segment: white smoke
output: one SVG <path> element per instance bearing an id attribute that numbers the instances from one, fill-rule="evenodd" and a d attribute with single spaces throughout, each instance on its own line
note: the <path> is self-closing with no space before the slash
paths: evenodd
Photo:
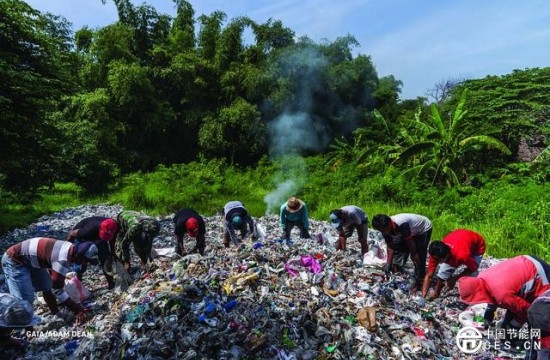
<path id="1" fill-rule="evenodd" d="M 280 63 L 282 72 L 287 75 L 294 74 L 295 92 L 290 104 L 284 112 L 269 123 L 270 157 L 279 159 L 281 168 L 275 177 L 275 189 L 263 198 L 267 206 L 266 214 L 278 212 L 279 207 L 292 195 L 297 195 L 307 180 L 307 167 L 302 155 L 308 153 L 313 153 L 321 151 L 327 146 L 330 140 L 322 121 L 313 119 L 311 113 L 314 93 L 319 87 L 319 76 L 327 62 L 323 55 L 311 48 L 304 48 L 285 55 Z"/>
<path id="2" fill-rule="evenodd" d="M 289 195 L 294 193 L 297 189 L 296 183 L 293 180 L 289 179 L 288 180 L 278 183 L 276 189 L 271 192 L 264 197 L 264 201 L 267 206 L 266 213 L 269 214 L 277 213 L 281 205 L 282 205 Z"/>
<path id="3" fill-rule="evenodd" d="M 278 117 L 269 124 L 270 146 L 272 156 L 276 157 L 282 155 L 296 155 L 305 152 L 317 152 L 322 150 L 327 144 L 329 140 L 324 128 L 312 121 L 311 116 L 305 112 L 299 112 L 295 113 L 284 113 Z"/>

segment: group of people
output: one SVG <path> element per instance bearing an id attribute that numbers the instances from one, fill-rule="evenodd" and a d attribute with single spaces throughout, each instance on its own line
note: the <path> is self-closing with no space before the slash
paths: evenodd
<path id="1" fill-rule="evenodd" d="M 460 299 L 467 304 L 489 303 L 485 316 L 488 327 L 492 324 L 496 307 L 505 308 L 508 312 L 499 326 L 519 328 L 527 321 L 531 327 L 541 329 L 543 346 L 550 347 L 550 265 L 533 256 L 523 255 L 506 260 L 478 273 L 479 266 L 486 249 L 485 241 L 481 235 L 471 230 L 459 229 L 450 232 L 440 241 L 431 241 L 432 223 L 426 216 L 404 213 L 391 216 L 379 214 L 372 218 L 372 227 L 381 232 L 387 246 L 387 259 L 384 268 L 385 273 L 402 272 L 409 258 L 415 267 L 411 285 L 411 294 L 421 291 L 421 296 L 430 300 L 439 297 L 444 288 L 450 290 L 458 283 Z M 52 314 L 57 314 L 59 306 L 66 306 L 75 313 L 78 322 L 85 322 L 88 317 L 83 306 L 72 301 L 64 289 L 65 276 L 70 271 L 75 271 L 80 279 L 88 264 L 101 264 L 109 290 L 115 286 L 113 277 L 106 269 L 105 264 L 112 259 L 122 262 L 126 271 L 130 271 L 130 243 L 145 268 L 150 260 L 153 240 L 160 232 L 160 221 L 136 211 L 126 210 L 111 218 L 96 216 L 83 219 L 69 232 L 66 241 L 49 238 L 32 238 L 11 246 L 2 257 L 2 266 L 11 296 L 33 304 L 35 292 L 40 291 Z M 335 249 L 342 251 L 347 250 L 347 240 L 356 230 L 362 257 L 368 252 L 368 219 L 364 210 L 357 206 L 349 205 L 330 211 L 330 224 L 338 233 Z M 231 201 L 224 205 L 223 214 L 224 230 L 222 242 L 226 248 L 232 245 L 241 246 L 246 239 L 258 238 L 258 228 L 248 210 L 238 201 Z M 184 237 L 196 239 L 195 247 L 190 251 L 204 255 L 206 244 L 206 225 L 201 215 L 193 209 L 187 207 L 177 212 L 173 219 L 176 242 L 175 252 L 185 256 Z M 292 196 L 280 206 L 280 225 L 283 239 L 290 241 L 292 228 L 299 227 L 300 238 L 311 239 L 308 207 L 304 201 Z M 429 291 L 435 275 L 434 291 Z M 457 273 L 459 267 L 465 268 Z"/>

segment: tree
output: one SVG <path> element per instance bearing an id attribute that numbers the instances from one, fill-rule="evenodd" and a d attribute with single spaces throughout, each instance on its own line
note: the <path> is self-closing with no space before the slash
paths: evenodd
<path id="1" fill-rule="evenodd" d="M 199 51 L 202 58 L 209 60 L 213 60 L 215 56 L 219 37 L 221 32 L 222 24 L 226 17 L 225 13 L 219 11 L 215 11 L 210 15 L 201 15 L 198 20 L 201 24 L 201 28 L 199 33 L 198 40 Z"/>
<path id="2" fill-rule="evenodd" d="M 474 129 L 462 127 L 467 113 L 464 109 L 467 91 L 464 91 L 460 101 L 450 121 L 443 121 L 436 104 L 431 104 L 431 115 L 426 119 L 421 118 L 420 113 L 408 124 L 417 131 L 420 141 L 409 147 L 399 154 L 399 160 L 409 162 L 411 166 L 406 172 L 412 172 L 419 176 L 424 175 L 430 176 L 432 184 L 447 184 L 447 186 L 458 185 L 467 176 L 466 167 L 468 151 L 478 152 L 482 146 L 495 149 L 505 154 L 510 154 L 510 150 L 500 141 L 490 136 L 474 132 Z"/>
<path id="3" fill-rule="evenodd" d="M 177 8 L 177 15 L 172 25 L 171 34 L 171 38 L 172 48 L 178 52 L 187 52 L 193 50 L 195 46 L 194 19 L 193 20 L 194 10 L 192 6 L 188 1 L 182 0 L 174 0 Z"/>
<path id="4" fill-rule="evenodd" d="M 398 80 L 391 74 L 380 79 L 374 92 L 375 108 L 387 119 L 393 121 L 397 119 L 399 112 L 398 102 L 401 89 L 403 85 L 402 81 Z"/>
<path id="5" fill-rule="evenodd" d="M 62 165 L 59 178 L 63 181 L 74 181 L 90 193 L 101 193 L 110 184 L 119 172 L 117 156 L 121 155 L 117 145 L 117 139 L 124 130 L 124 125 L 111 118 L 110 109 L 112 105 L 106 89 L 97 89 L 92 92 L 73 95 L 64 99 L 62 110 L 52 113 L 51 117 L 63 137 L 62 142 Z"/>
<path id="6" fill-rule="evenodd" d="M 46 116 L 47 111 L 53 109 L 56 101 L 63 95 L 71 91 L 74 85 L 70 75 L 71 68 L 68 39 L 70 32 L 67 21 L 59 21 L 54 17 L 42 14 L 21 1 L 15 0 L 5 0 L 0 7 L 0 42 L 2 46 L 0 60 L 0 113 L 0 141 L 3 150 L 0 159 L 0 182 L 6 189 L 18 191 L 31 191 L 44 184 L 51 184 L 55 179 L 59 157 L 58 135 Z"/>
<path id="7" fill-rule="evenodd" d="M 428 98 L 432 98 L 435 103 L 438 104 L 449 99 L 452 94 L 453 89 L 454 89 L 461 84 L 466 80 L 463 78 L 446 78 L 448 79 L 438 81 L 432 88 L 425 92 Z"/>
<path id="8" fill-rule="evenodd" d="M 238 99 L 228 107 L 222 108 L 216 116 L 210 116 L 205 119 L 204 123 L 199 132 L 199 143 L 202 149 L 208 154 L 217 158 L 222 157 L 228 159 L 231 164 L 237 163 L 246 165 L 258 160 L 265 149 L 266 126 L 261 120 L 260 113 L 255 106 L 242 99 Z"/>
<path id="9" fill-rule="evenodd" d="M 469 123 L 487 132 L 490 131 L 510 149 L 514 155 L 517 155 L 519 145 L 523 139 L 530 140 L 550 133 L 549 109 L 550 105 L 550 67 L 519 70 L 514 70 L 512 73 L 500 76 L 488 76 L 482 79 L 467 80 L 455 89 L 449 103 L 454 104 L 459 102 L 461 91 L 468 89 L 468 102 L 465 107 L 469 112 Z M 489 163 L 487 157 L 483 154 L 479 154 L 480 163 Z M 493 159 L 494 166 L 503 164 Z"/>

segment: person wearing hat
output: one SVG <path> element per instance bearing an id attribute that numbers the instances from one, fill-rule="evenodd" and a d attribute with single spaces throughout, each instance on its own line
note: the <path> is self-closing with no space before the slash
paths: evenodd
<path id="1" fill-rule="evenodd" d="M 368 221 L 367 216 L 364 210 L 354 205 L 348 205 L 339 209 L 333 210 L 329 214 L 330 223 L 333 228 L 337 229 L 339 237 L 336 243 L 336 249 L 344 251 L 347 250 L 347 238 L 351 237 L 355 228 L 357 231 L 358 239 L 361 246 L 361 257 L 368 252 L 368 244 L 367 240 L 368 232 Z"/>
<path id="2" fill-rule="evenodd" d="M 224 227 L 223 242 L 225 247 L 228 248 L 231 242 L 236 245 L 240 244 L 236 234 L 236 230 L 240 231 L 243 241 L 248 235 L 255 239 L 255 225 L 253 220 L 249 213 L 240 201 L 231 201 L 224 205 Z"/>
<path id="3" fill-rule="evenodd" d="M 531 359 L 542 360 L 550 360 L 550 290 L 547 290 L 533 301 L 527 312 L 529 326 L 533 329 L 540 329 L 541 332 L 539 342 L 540 340 L 540 348 L 537 352 L 537 358 L 530 357 Z"/>
<path id="4" fill-rule="evenodd" d="M 27 342 L 24 340 L 13 338 L 11 335 L 12 330 L 31 327 L 38 324 L 42 321 L 38 316 L 34 315 L 32 305 L 27 301 L 15 297 L 7 293 L 0 293 L 0 343 L 2 348 L 9 349 L 23 349 L 27 346 Z"/>
<path id="5" fill-rule="evenodd" d="M 439 265 L 437 273 L 437 279 L 434 292 L 429 299 L 438 298 L 445 281 L 449 290 L 454 287 L 458 279 L 465 276 L 475 276 L 485 251 L 486 246 L 483 237 L 479 234 L 473 231 L 465 229 L 457 229 L 447 234 L 442 241 L 432 241 L 428 250 L 429 254 L 427 274 L 424 279 L 422 290 L 422 296 L 425 297 L 428 293 L 431 281 Z M 456 269 L 463 264 L 466 268 L 461 272 L 453 276 Z"/>
<path id="6" fill-rule="evenodd" d="M 300 238 L 309 239 L 311 238 L 309 231 L 309 222 L 307 205 L 301 200 L 293 196 L 280 206 L 280 224 L 283 231 L 283 239 L 290 240 L 291 229 L 295 226 L 299 227 L 300 232 Z"/>
<path id="7" fill-rule="evenodd" d="M 2 265 L 8 286 L 10 294 L 21 299 L 33 304 L 35 291 L 41 291 L 46 303 L 53 315 L 59 313 L 58 304 L 67 307 L 76 314 L 77 322 L 82 323 L 87 320 L 86 309 L 72 300 L 64 289 L 66 274 L 71 271 L 73 264 L 84 265 L 88 263 L 98 265 L 98 249 L 92 242 L 86 242 L 73 245 L 69 242 L 50 238 L 32 238 L 11 246 L 7 249 L 2 258 Z"/>
<path id="8" fill-rule="evenodd" d="M 151 255 L 153 240 L 160 232 L 160 223 L 155 219 L 149 216 L 136 211 L 128 210 L 124 210 L 117 215 L 115 219 L 119 226 L 119 231 L 116 236 L 114 252 L 118 258 L 124 265 L 126 271 L 130 272 L 130 244 L 132 243 L 135 251 L 141 261 L 141 266 L 146 266 L 149 260 L 152 260 Z"/>
<path id="9" fill-rule="evenodd" d="M 414 264 L 414 283 L 412 284 L 410 292 L 414 293 L 420 289 L 426 273 L 426 262 L 429 242 L 431 238 L 432 228 L 432 223 L 427 217 L 420 215 L 407 213 L 390 216 L 383 214 L 378 214 L 373 218 L 372 223 L 373 228 L 381 232 L 387 245 L 387 262 L 384 268 L 385 272 L 396 271 L 402 271 L 410 255 L 411 259 Z"/>
<path id="10" fill-rule="evenodd" d="M 189 238 L 196 238 L 196 246 L 190 253 L 198 252 L 202 255 L 204 255 L 205 245 L 205 236 L 206 232 L 205 227 L 205 223 L 202 217 L 194 209 L 186 208 L 177 212 L 174 217 L 173 220 L 175 228 L 174 232 L 175 232 L 177 242 L 176 245 L 176 253 L 182 256 L 186 254 L 183 244 L 183 238 L 186 233 Z"/>
<path id="11" fill-rule="evenodd" d="M 114 247 L 114 243 L 110 244 L 115 238 L 116 234 L 118 231 L 118 224 L 114 219 L 100 216 L 94 216 L 85 218 L 78 222 L 68 234 L 67 241 L 74 243 L 76 242 L 91 241 L 97 246 L 100 266 L 107 281 L 109 289 L 113 289 L 115 285 L 113 277 L 105 271 L 105 264 L 111 255 L 111 251 Z M 82 281 L 82 275 L 86 269 L 84 266 L 76 272 L 78 278 Z"/>
<path id="12" fill-rule="evenodd" d="M 535 299 L 550 289 L 550 265 L 534 256 L 521 255 L 501 262 L 479 273 L 478 277 L 464 277 L 458 280 L 458 288 L 461 301 L 469 305 L 487 303 L 503 308 L 507 310 L 504 323 L 500 327 L 520 328 L 527 321 L 527 311 Z"/>

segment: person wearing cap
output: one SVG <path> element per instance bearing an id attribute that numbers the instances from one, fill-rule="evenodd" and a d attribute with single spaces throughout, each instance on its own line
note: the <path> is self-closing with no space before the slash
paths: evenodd
<path id="1" fill-rule="evenodd" d="M 333 228 L 337 229 L 339 237 L 336 243 L 336 249 L 344 251 L 347 250 L 347 239 L 352 235 L 354 230 L 357 230 L 358 239 L 361 246 L 361 257 L 368 252 L 368 244 L 367 240 L 368 232 L 368 221 L 367 216 L 363 209 L 353 205 L 348 205 L 339 209 L 333 210 L 329 214 L 330 223 Z"/>
<path id="2" fill-rule="evenodd" d="M 550 290 L 547 290 L 533 301 L 527 312 L 529 326 L 533 329 L 540 329 L 541 332 L 539 342 L 540 340 L 540 348 L 537 352 L 537 358 L 530 357 L 530 359 L 543 360 L 550 360 Z"/>
<path id="3" fill-rule="evenodd" d="M 175 228 L 174 232 L 175 232 L 177 242 L 176 245 L 176 252 L 183 257 L 186 253 L 183 244 L 183 238 L 186 233 L 189 238 L 196 238 L 196 243 L 195 247 L 190 253 L 198 252 L 202 255 L 204 255 L 205 245 L 205 235 L 206 233 L 204 220 L 194 209 L 186 208 L 177 212 L 174 217 L 173 220 Z"/>
<path id="4" fill-rule="evenodd" d="M 535 256 L 525 255 L 520 255 L 501 262 L 479 273 L 478 277 L 464 277 L 458 280 L 458 288 L 461 301 L 469 305 L 487 303 L 507 310 L 504 323 L 500 327 L 520 328 L 527 321 L 527 311 L 535 299 L 546 291 L 550 290 L 550 265 Z"/>
<path id="5" fill-rule="evenodd" d="M 114 243 L 110 244 L 115 238 L 116 234 L 118 231 L 118 224 L 114 219 L 100 216 L 94 216 L 85 218 L 78 222 L 68 234 L 67 241 L 74 243 L 76 242 L 91 241 L 97 246 L 100 266 L 107 281 L 109 289 L 113 289 L 115 285 L 113 277 L 105 271 L 105 263 L 111 255 L 111 251 L 114 247 Z M 82 276 L 86 269 L 83 265 L 76 273 L 79 279 L 82 280 Z"/>
<path id="6" fill-rule="evenodd" d="M 421 215 L 406 213 L 390 216 L 383 214 L 377 214 L 372 221 L 373 228 L 381 232 L 387 245 L 387 262 L 384 268 L 386 272 L 394 271 L 395 272 L 402 271 L 410 255 L 414 265 L 414 281 L 409 292 L 414 293 L 422 287 L 422 282 L 426 273 L 426 265 L 428 245 L 431 238 L 432 228 L 432 222 L 426 217 Z"/>
<path id="7" fill-rule="evenodd" d="M 429 255 L 427 273 L 424 279 L 422 290 L 422 296 L 425 297 L 428 293 L 431 281 L 439 264 L 435 289 L 429 299 L 438 298 L 445 281 L 449 290 L 454 287 L 458 279 L 465 276 L 475 276 L 485 251 L 486 246 L 483 237 L 479 234 L 473 231 L 465 229 L 457 229 L 447 234 L 442 241 L 432 241 L 428 248 Z M 466 266 L 464 270 L 458 274 L 453 275 L 456 269 L 462 265 Z"/>
<path id="8" fill-rule="evenodd" d="M 151 255 L 153 240 L 160 232 L 160 223 L 155 219 L 149 216 L 136 211 L 129 210 L 125 210 L 116 215 L 115 219 L 119 226 L 119 231 L 117 234 L 115 242 L 115 253 L 118 258 L 124 265 L 126 271 L 130 272 L 130 244 L 133 244 L 134 249 L 141 261 L 141 266 L 146 266 L 149 260 L 152 260 Z"/>
<path id="9" fill-rule="evenodd" d="M 255 225 L 253 220 L 249 213 L 240 201 L 231 201 L 224 205 L 224 227 L 223 242 L 225 247 L 228 248 L 231 242 L 237 246 L 240 242 L 236 234 L 236 230 L 240 231 L 243 240 L 248 236 L 255 237 Z"/>
<path id="10" fill-rule="evenodd" d="M 41 291 L 44 299 L 52 314 L 57 314 L 59 310 L 58 304 L 67 307 L 76 314 L 77 322 L 82 323 L 87 320 L 86 309 L 72 300 L 64 289 L 66 274 L 71 271 L 73 264 L 84 265 L 88 263 L 98 265 L 98 249 L 91 241 L 73 245 L 71 242 L 49 238 L 32 238 L 11 246 L 7 249 L 2 258 L 2 266 L 10 294 L 20 299 L 27 301 L 32 305 L 35 291 Z"/>
<path id="11" fill-rule="evenodd" d="M 280 206 L 280 224 L 283 231 L 283 239 L 290 240 L 291 229 L 296 225 L 300 231 L 300 238 L 309 239 L 311 238 L 309 231 L 309 222 L 307 205 L 301 200 L 293 196 Z"/>

